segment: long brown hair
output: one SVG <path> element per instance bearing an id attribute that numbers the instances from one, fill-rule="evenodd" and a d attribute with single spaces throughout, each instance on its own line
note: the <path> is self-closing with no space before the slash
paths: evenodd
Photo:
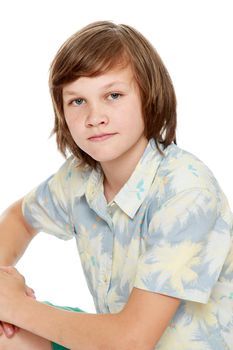
<path id="1" fill-rule="evenodd" d="M 142 103 L 142 109 L 145 126 L 145 135 L 147 139 L 154 138 L 159 151 L 162 153 L 158 145 L 159 143 L 163 144 L 165 149 L 172 142 L 176 143 L 176 98 L 172 82 L 168 72 L 160 57 L 154 48 L 143 35 L 130 26 L 122 24 L 118 25 L 108 21 L 98 21 L 88 25 L 70 37 L 61 47 L 57 53 L 51 65 L 50 70 L 49 84 L 55 115 L 55 122 L 53 131 L 56 135 L 58 148 L 64 156 L 67 156 L 67 151 L 71 152 L 83 163 L 95 168 L 98 162 L 80 149 L 74 141 L 67 126 L 64 115 L 62 90 L 65 85 L 74 81 L 80 77 L 87 77 L 96 76 L 106 72 L 118 64 L 126 65 L 130 64 L 133 71 L 135 79 L 139 87 Z"/>

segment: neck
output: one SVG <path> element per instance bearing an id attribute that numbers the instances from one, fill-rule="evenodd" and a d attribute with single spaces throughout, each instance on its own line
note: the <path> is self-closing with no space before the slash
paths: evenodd
<path id="1" fill-rule="evenodd" d="M 120 157 L 109 162 L 101 163 L 101 165 L 104 175 L 104 190 L 105 196 L 108 202 L 115 196 L 128 180 L 132 174 L 145 149 L 148 141 L 146 140 L 139 145 L 132 146 L 132 148 Z"/>

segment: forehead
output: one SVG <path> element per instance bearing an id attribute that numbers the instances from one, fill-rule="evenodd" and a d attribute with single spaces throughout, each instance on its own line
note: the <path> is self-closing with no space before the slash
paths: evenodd
<path id="1" fill-rule="evenodd" d="M 132 66 L 128 65 L 124 67 L 117 66 L 103 73 L 96 76 L 92 76 L 88 77 L 84 76 L 79 78 L 72 82 L 65 85 L 63 89 L 63 95 L 67 95 L 76 90 L 80 88 L 87 88 L 92 86 L 96 88 L 110 88 L 116 86 L 131 86 L 135 81 L 133 72 L 131 67 Z"/>

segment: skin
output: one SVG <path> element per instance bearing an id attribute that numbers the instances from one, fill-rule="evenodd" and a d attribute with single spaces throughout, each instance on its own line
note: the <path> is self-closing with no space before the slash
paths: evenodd
<path id="1" fill-rule="evenodd" d="M 148 142 L 144 134 L 144 124 L 141 105 L 140 93 L 132 72 L 130 65 L 122 69 L 116 68 L 96 77 L 82 77 L 75 81 L 65 86 L 63 90 L 64 112 L 66 121 L 72 136 L 77 145 L 85 152 L 100 163 L 105 176 L 104 186 L 106 195 L 110 197 L 114 196 L 129 178 L 141 156 Z M 104 133 L 114 133 L 113 136 L 105 140 L 95 141 L 89 139 L 92 136 Z"/>
<path id="2" fill-rule="evenodd" d="M 47 350 L 51 348 L 51 343 L 48 339 L 52 340 L 72 350 L 80 349 L 107 350 L 151 350 L 157 343 L 177 309 L 180 302 L 178 299 L 139 289 L 134 287 L 125 308 L 121 312 L 114 314 L 87 314 L 70 312 L 57 309 L 41 303 L 25 295 L 25 280 L 16 269 L 9 267 L 7 272 L 6 268 L 0 268 L 0 316 L 4 321 L 14 323 L 23 329 L 13 339 L 0 338 L 0 350 L 9 350 L 17 348 L 17 350 Z"/>
<path id="3" fill-rule="evenodd" d="M 1 216 L 0 219 L 0 265 L 5 266 L 14 265 L 18 260 L 25 250 L 27 246 L 35 234 L 35 230 L 28 226 L 22 215 L 22 211 L 21 209 L 22 203 L 22 199 L 12 204 Z M 18 333 L 18 328 L 13 325 L 4 322 L 0 322 L 0 336 L 4 334 L 8 338 L 12 338 L 17 331 Z M 25 292 L 29 297 L 35 298 L 34 290 L 27 286 L 26 285 Z"/>
<path id="4" fill-rule="evenodd" d="M 10 340 L 5 337 L 0 337 L 0 350 L 22 349 L 47 350 L 51 348 L 51 340 L 70 349 L 115 350 L 150 350 L 156 345 L 175 313 L 180 303 L 178 299 L 139 289 L 134 287 L 125 306 L 120 312 L 113 314 L 89 314 L 64 311 L 39 302 L 25 293 L 26 285 L 24 279 L 16 269 L 2 267 L 0 271 L 0 319 L 5 322 L 11 323 L 22 329 Z M 148 141 L 144 134 L 144 125 L 139 90 L 133 76 L 130 66 L 123 69 L 118 67 L 97 77 L 83 77 L 64 87 L 63 93 L 64 111 L 66 120 L 72 136 L 78 146 L 101 164 L 104 174 L 104 191 L 107 201 L 111 200 L 129 178 L 144 151 Z M 17 222 L 22 224 L 22 232 L 33 232 L 31 228 L 26 227 L 22 214 L 18 213 L 19 217 Z M 7 232 L 5 237 L 13 242 L 16 235 L 12 233 L 16 228 L 10 232 L 5 224 Z M 92 139 L 91 138 L 97 135 L 110 133 L 112 137 Z M 14 219 L 14 214 L 11 219 L 7 218 L 9 225 Z M 19 252 L 25 245 L 24 243 L 19 246 Z"/>
<path id="5" fill-rule="evenodd" d="M 14 336 L 14 334 L 18 332 L 19 330 L 19 328 L 11 324 L 4 322 L 0 322 L 0 337 L 3 333 L 7 338 L 10 338 Z M 35 298 L 35 293 L 33 289 L 27 286 L 25 288 L 25 293 L 30 297 Z M 2 267 L 3 269 L 8 267 Z"/>

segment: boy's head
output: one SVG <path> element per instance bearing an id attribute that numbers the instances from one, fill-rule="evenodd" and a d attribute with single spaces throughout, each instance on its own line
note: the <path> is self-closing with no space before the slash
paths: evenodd
<path id="1" fill-rule="evenodd" d="M 176 101 L 175 94 L 171 80 L 167 71 L 159 56 L 153 47 L 141 34 L 131 27 L 123 24 L 117 25 L 111 22 L 103 21 L 90 24 L 75 34 L 65 42 L 58 52 L 53 61 L 51 67 L 49 84 L 55 112 L 55 120 L 54 133 L 56 133 L 58 148 L 65 156 L 67 150 L 70 151 L 77 157 L 93 167 L 98 163 L 95 160 L 79 148 L 74 141 L 67 126 L 64 115 L 63 102 L 63 87 L 81 77 L 92 77 L 101 75 L 116 67 L 123 68 L 130 64 L 136 82 L 139 88 L 142 105 L 142 110 L 145 126 L 145 135 L 147 139 L 154 138 L 157 145 L 162 142 L 166 148 L 171 142 L 176 142 Z"/>

